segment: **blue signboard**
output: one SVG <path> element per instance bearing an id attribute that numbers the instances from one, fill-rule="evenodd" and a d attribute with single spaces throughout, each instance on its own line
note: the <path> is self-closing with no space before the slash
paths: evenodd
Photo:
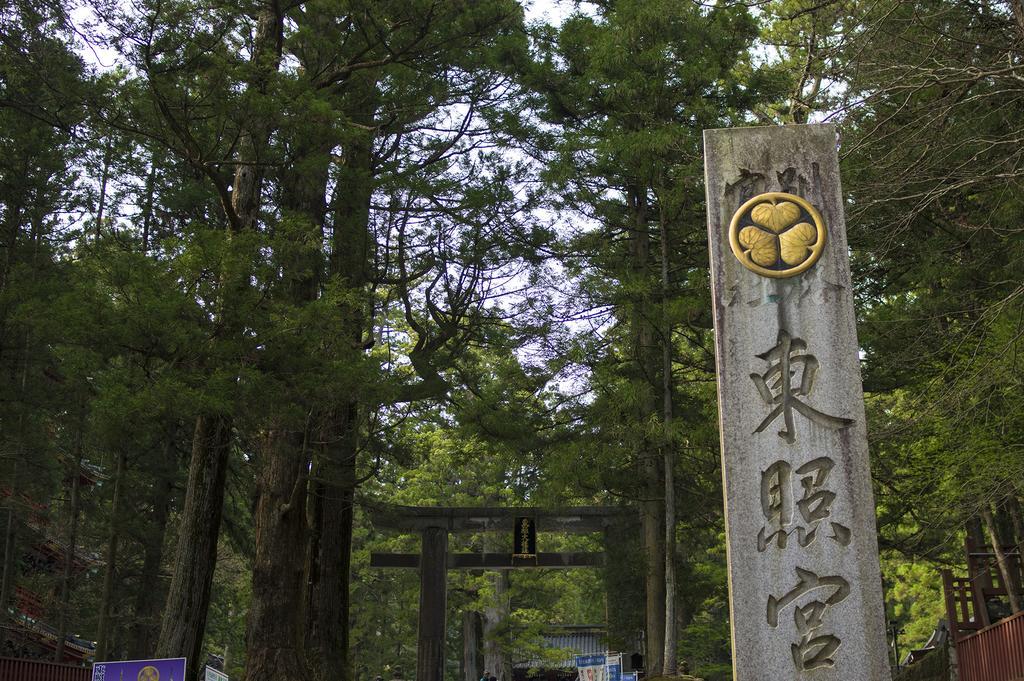
<path id="1" fill-rule="evenodd" d="M 186 669 L 186 658 L 125 661 L 97 662 L 93 665 L 92 681 L 184 681 Z"/>
<path id="2" fill-rule="evenodd" d="M 621 662 L 617 662 L 608 665 L 608 681 L 622 681 Z"/>
<path id="3" fill-rule="evenodd" d="M 584 667 L 604 666 L 606 663 L 606 655 L 588 655 L 586 656 L 576 656 L 575 660 L 577 668 Z"/>

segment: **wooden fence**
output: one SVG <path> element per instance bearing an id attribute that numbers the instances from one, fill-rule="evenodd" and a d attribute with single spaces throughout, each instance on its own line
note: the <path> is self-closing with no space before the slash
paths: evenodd
<path id="1" fill-rule="evenodd" d="M 959 638 L 956 643 L 960 681 L 1014 681 L 1024 678 L 1024 611 L 1000 621 L 977 632 Z"/>
<path id="2" fill-rule="evenodd" d="M 11 658 L 0 658 L 0 678 L 4 681 L 91 681 L 91 669 L 87 667 L 64 665 L 41 661 Z"/>

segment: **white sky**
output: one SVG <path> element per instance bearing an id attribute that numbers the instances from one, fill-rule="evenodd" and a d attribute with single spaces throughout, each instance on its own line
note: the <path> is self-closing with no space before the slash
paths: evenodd
<path id="1" fill-rule="evenodd" d="M 549 23 L 560 24 L 563 19 L 573 11 L 575 3 L 570 0 L 528 0 L 525 4 L 526 19 L 529 21 L 538 21 L 542 20 Z"/>

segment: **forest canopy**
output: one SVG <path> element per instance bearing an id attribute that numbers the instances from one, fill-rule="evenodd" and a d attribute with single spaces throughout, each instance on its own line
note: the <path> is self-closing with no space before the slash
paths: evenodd
<path id="1" fill-rule="evenodd" d="M 923 644 L 944 612 L 939 569 L 963 570 L 964 538 L 1019 548 L 1024 541 L 1024 356 L 1024 16 L 1022 0 L 770 0 L 750 3 L 649 0 L 537 3 L 437 0 L 9 0 L 0 10 L 0 522 L 3 535 L 0 654 L 68 661 L 184 656 L 249 681 L 349 681 L 412 677 L 419 587 L 414 571 L 371 569 L 370 552 L 418 552 L 418 537 L 374 526 L 370 510 L 382 506 L 615 506 L 638 520 L 629 536 L 542 534 L 543 551 L 607 551 L 616 558 L 603 570 L 469 571 L 449 575 L 449 679 L 468 678 L 462 639 L 479 635 L 483 670 L 510 681 L 514 661 L 558 661 L 540 638 L 552 625 L 606 625 L 609 645 L 625 650 L 643 636 L 651 673 L 687 668 L 710 680 L 732 678 L 701 131 L 712 128 L 833 122 L 838 129 L 888 616 L 904 647 Z M 453 534 L 452 550 L 510 551 L 511 535 Z M 50 627 L 57 649 L 40 652 L 18 632 L 27 616 Z M 1009 608 L 1022 609 L 1020 574 L 1008 576 Z"/>

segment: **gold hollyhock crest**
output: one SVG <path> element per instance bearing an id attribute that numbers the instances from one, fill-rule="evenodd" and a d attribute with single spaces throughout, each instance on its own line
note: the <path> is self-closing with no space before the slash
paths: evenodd
<path id="1" fill-rule="evenodd" d="M 787 278 L 803 273 L 816 263 L 825 247 L 826 227 L 820 214 L 810 203 L 801 197 L 783 192 L 769 192 L 754 197 L 743 204 L 735 213 L 729 226 L 729 239 L 733 253 L 746 268 L 762 276 L 776 278 Z"/>
<path id="2" fill-rule="evenodd" d="M 137 675 L 137 681 L 160 681 L 160 676 L 159 671 L 153 666 L 144 666 Z"/>

